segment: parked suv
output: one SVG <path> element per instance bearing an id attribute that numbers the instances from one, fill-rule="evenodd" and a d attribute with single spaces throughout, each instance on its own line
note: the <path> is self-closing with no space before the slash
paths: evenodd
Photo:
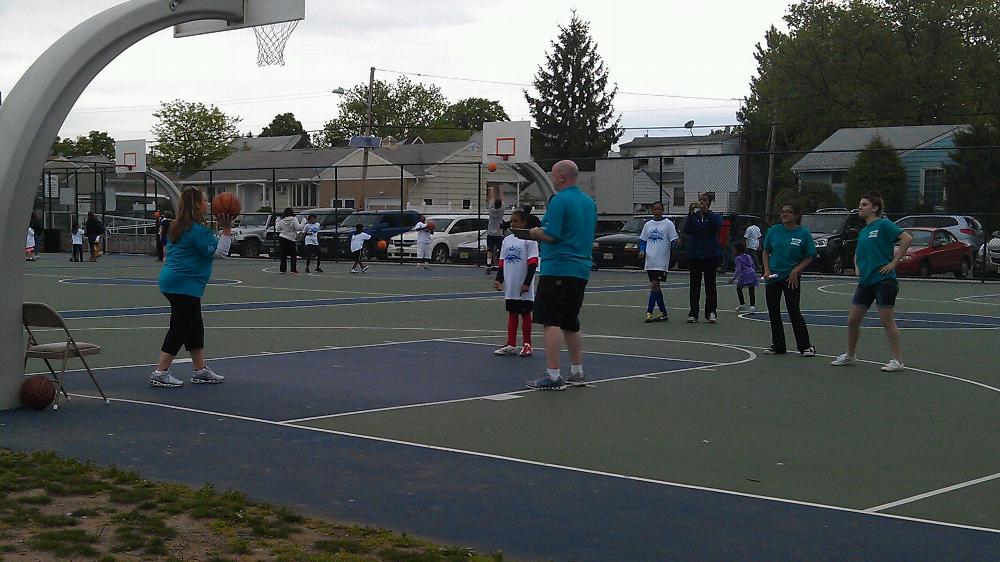
<path id="1" fill-rule="evenodd" d="M 412 229 L 418 221 L 419 212 L 410 210 L 404 211 L 383 210 L 379 211 L 358 211 L 345 218 L 338 227 L 321 230 L 318 235 L 321 254 L 326 257 L 350 257 L 350 237 L 355 233 L 357 224 L 361 224 L 364 231 L 372 237 L 363 249 L 365 256 L 383 259 L 387 256 L 385 247 L 380 248 L 380 242 L 387 242 L 391 238 L 399 235 Z"/>
<path id="2" fill-rule="evenodd" d="M 979 221 L 971 216 L 959 215 L 908 215 L 894 222 L 901 228 L 910 228 L 914 227 L 925 228 L 945 228 L 961 241 L 966 243 L 971 247 L 974 254 L 978 253 L 985 241 L 985 230 Z"/>
<path id="3" fill-rule="evenodd" d="M 300 212 L 295 217 L 304 223 L 310 215 L 316 215 L 318 224 L 321 230 L 328 229 L 335 229 L 342 223 L 345 218 L 357 212 L 352 208 L 316 208 Z M 297 236 L 297 246 L 299 255 L 303 255 L 304 249 L 304 234 L 300 231 Z"/>
<path id="4" fill-rule="evenodd" d="M 857 246 L 858 234 L 865 225 L 864 220 L 860 218 L 856 210 L 827 210 L 802 215 L 802 225 L 811 232 L 817 249 L 817 254 L 810 266 L 829 273 L 842 274 L 847 267 L 853 268 L 854 254 Z"/>
<path id="5" fill-rule="evenodd" d="M 435 230 L 431 236 L 431 259 L 436 263 L 445 263 L 459 244 L 475 240 L 479 234 L 486 230 L 488 219 L 473 216 L 451 215 L 434 215 L 427 217 L 427 221 L 435 224 Z M 398 258 L 401 253 L 403 258 L 416 258 L 417 252 L 415 245 L 418 232 L 407 232 L 388 240 L 387 258 Z"/>
<path id="6" fill-rule="evenodd" d="M 265 242 L 269 231 L 273 232 L 275 217 L 269 213 L 255 213 L 253 214 L 242 214 L 238 216 L 233 229 L 231 253 L 240 255 L 244 257 L 258 257 L 263 253 L 268 253 Z"/>
<path id="7" fill-rule="evenodd" d="M 592 257 L 595 268 L 604 267 L 643 267 L 644 263 L 639 258 L 639 237 L 646 222 L 652 219 L 652 215 L 641 215 L 630 218 L 618 233 L 597 237 L 593 244 Z M 679 233 L 684 215 L 665 215 L 665 217 L 673 222 Z M 672 251 L 671 262 L 676 264 L 676 257 Z"/>

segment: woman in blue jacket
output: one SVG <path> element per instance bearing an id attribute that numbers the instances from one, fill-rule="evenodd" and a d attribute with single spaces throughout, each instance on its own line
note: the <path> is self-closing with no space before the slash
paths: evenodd
<path id="1" fill-rule="evenodd" d="M 717 298 L 716 275 L 722 254 L 722 250 L 718 242 L 718 233 L 722 224 L 721 217 L 710 210 L 711 200 L 707 194 L 703 194 L 698 197 L 698 202 L 691 204 L 683 229 L 687 237 L 687 256 L 690 285 L 690 308 L 687 323 L 698 322 L 702 277 L 705 284 L 705 318 L 710 323 L 715 323 L 717 316 Z"/>
<path id="2" fill-rule="evenodd" d="M 213 261 L 216 256 L 227 257 L 231 243 L 231 225 L 233 217 L 223 215 L 218 218 L 223 231 L 220 239 L 203 223 L 209 202 L 196 187 L 188 187 L 181 193 L 180 208 L 168 234 L 166 259 L 159 277 L 159 287 L 171 306 L 170 325 L 162 346 L 159 361 L 149 380 L 150 387 L 180 387 L 184 383 L 172 375 L 168 369 L 182 346 L 188 350 L 193 362 L 192 384 L 218 384 L 224 382 L 224 377 L 213 372 L 205 364 L 204 341 L 204 327 L 201 311 L 201 300 L 205 287 L 211 276 Z"/>

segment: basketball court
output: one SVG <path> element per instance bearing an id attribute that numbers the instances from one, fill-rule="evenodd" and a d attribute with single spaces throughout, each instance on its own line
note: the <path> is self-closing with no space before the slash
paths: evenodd
<path id="1" fill-rule="evenodd" d="M 113 403 L 105 407 L 86 376 L 70 376 L 71 401 L 58 410 L 1 412 L 6 446 L 19 450 L 46 450 L 137 470 L 150 479 L 244 490 L 252 498 L 331 518 L 392 529 L 521 559 L 582 560 L 700 558 L 803 558 L 995 559 L 1000 553 L 1000 445 L 996 438 L 1000 382 L 990 344 L 998 321 L 996 287 L 969 283 L 903 282 L 899 306 L 908 371 L 886 375 L 877 368 L 887 359 L 881 327 L 864 329 L 857 366 L 828 367 L 845 343 L 844 315 L 852 287 L 841 279 L 806 279 L 803 304 L 819 357 L 763 355 L 770 338 L 765 316 L 723 312 L 718 324 L 686 324 L 686 274 L 672 272 L 665 289 L 671 322 L 644 324 L 645 277 L 637 272 L 596 272 L 583 310 L 588 386 L 559 392 L 528 392 L 523 382 L 544 372 L 543 344 L 536 329 L 535 357 L 494 357 L 492 351 L 504 342 L 504 303 L 480 268 L 448 266 L 428 270 L 375 262 L 366 275 L 349 275 L 347 263 L 329 264 L 324 275 L 278 275 L 267 260 L 219 261 L 204 300 L 209 365 L 228 378 L 224 384 L 165 389 L 145 385 L 167 326 L 168 310 L 154 282 L 159 268 L 150 258 L 107 256 L 95 265 L 39 261 L 27 269 L 28 300 L 45 301 L 61 311 L 78 337 L 104 346 L 97 375 Z M 736 308 L 735 290 L 720 284 L 720 310 Z M 180 361 L 173 369 L 184 380 L 189 365 Z"/>

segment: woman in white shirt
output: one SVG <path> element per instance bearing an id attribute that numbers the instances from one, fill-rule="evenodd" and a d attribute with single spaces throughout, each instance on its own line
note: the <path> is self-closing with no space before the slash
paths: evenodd
<path id="1" fill-rule="evenodd" d="M 279 270 L 282 274 L 287 272 L 287 263 L 289 256 L 291 261 L 291 272 L 297 275 L 297 262 L 296 243 L 297 233 L 303 229 L 305 223 L 295 216 L 294 211 L 291 207 L 287 207 L 284 211 L 281 218 L 276 221 L 275 227 L 279 234 L 278 239 L 280 250 L 280 263 Z"/>

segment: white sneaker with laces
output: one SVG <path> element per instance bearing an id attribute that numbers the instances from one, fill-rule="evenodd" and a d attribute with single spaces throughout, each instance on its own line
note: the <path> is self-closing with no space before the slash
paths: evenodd
<path id="1" fill-rule="evenodd" d="M 160 387 L 174 388 L 183 386 L 183 382 L 175 377 L 168 371 L 158 371 L 154 370 L 150 377 L 149 382 L 149 386 Z"/>
<path id="2" fill-rule="evenodd" d="M 810 346 L 810 347 L 800 352 L 801 356 L 804 357 L 814 357 L 816 354 L 816 350 L 814 346 Z"/>
<path id="3" fill-rule="evenodd" d="M 854 363 L 856 360 L 856 358 L 845 353 L 840 355 L 829 364 L 832 366 L 842 366 Z"/>
<path id="4" fill-rule="evenodd" d="M 494 355 L 498 356 L 511 355 L 518 355 L 520 351 L 516 346 L 506 345 L 494 351 Z"/>
<path id="5" fill-rule="evenodd" d="M 749 309 L 749 314 L 754 314 L 758 311 L 757 310 L 755 306 L 751 306 Z"/>
<path id="6" fill-rule="evenodd" d="M 191 382 L 195 384 L 219 384 L 224 382 L 225 377 L 215 373 L 207 366 L 199 370 L 193 370 L 192 375 Z"/>
<path id="7" fill-rule="evenodd" d="M 889 362 L 881 367 L 881 371 L 886 372 L 894 372 L 901 371 L 905 369 L 905 365 L 901 362 L 895 359 L 891 359 Z"/>
<path id="8" fill-rule="evenodd" d="M 707 321 L 711 324 L 715 324 L 716 322 L 717 317 L 715 313 L 709 313 Z"/>

